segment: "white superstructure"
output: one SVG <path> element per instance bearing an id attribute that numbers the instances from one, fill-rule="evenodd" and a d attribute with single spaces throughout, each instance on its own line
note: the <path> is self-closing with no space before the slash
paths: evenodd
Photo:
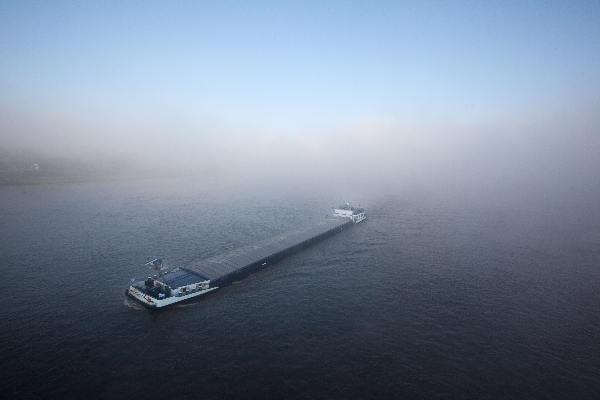
<path id="1" fill-rule="evenodd" d="M 144 283 L 143 281 L 130 286 L 127 293 L 129 295 L 148 307 L 155 308 L 161 308 L 176 303 L 197 297 L 217 289 L 218 287 L 203 286 L 198 285 L 198 289 L 190 290 L 185 292 L 177 291 L 176 294 L 168 297 L 162 293 L 159 293 L 158 298 L 153 295 L 142 286 Z"/>
<path id="2" fill-rule="evenodd" d="M 136 281 L 133 279 L 127 291 L 127 295 L 137 300 L 147 307 L 154 308 L 159 308 L 163 307 L 197 297 L 217 289 L 217 286 L 211 286 L 211 281 L 205 277 L 193 271 L 183 268 L 176 268 L 169 270 L 164 269 L 162 265 L 162 259 L 158 258 L 146 263 L 155 269 L 156 274 L 144 280 Z"/>
<path id="3" fill-rule="evenodd" d="M 347 203 L 334 209 L 334 215 L 337 216 L 351 219 L 355 224 L 360 222 L 366 219 L 366 214 L 364 210 L 365 209 L 353 207 L 349 204 L 351 203 Z"/>

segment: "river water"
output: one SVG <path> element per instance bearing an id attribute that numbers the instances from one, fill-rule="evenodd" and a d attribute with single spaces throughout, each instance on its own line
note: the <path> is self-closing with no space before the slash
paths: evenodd
<path id="1" fill-rule="evenodd" d="M 323 219 L 340 199 L 338 193 L 304 193 L 299 189 L 250 189 L 185 182 L 134 181 L 0 187 L 0 254 L 2 259 L 0 326 L 0 391 L 12 398 L 160 399 L 171 398 L 339 399 L 362 398 L 486 398 L 593 399 L 600 395 L 600 210 L 594 202 L 548 203 L 511 206 L 448 204 L 440 200 L 419 201 L 398 195 L 350 198 L 368 209 L 370 219 L 200 300 L 153 314 L 128 301 L 123 294 L 130 278 L 148 273 L 143 264 L 148 256 L 160 255 L 172 266 L 211 256 Z"/>

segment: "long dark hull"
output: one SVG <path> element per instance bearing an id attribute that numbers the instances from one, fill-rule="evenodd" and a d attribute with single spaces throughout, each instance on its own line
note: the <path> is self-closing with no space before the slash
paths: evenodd
<path id="1" fill-rule="evenodd" d="M 350 222 L 326 231 L 325 231 L 298 243 L 288 247 L 281 248 L 264 258 L 259 259 L 244 266 L 215 280 L 215 285 L 221 287 L 229 285 L 234 281 L 238 281 L 273 264 L 274 264 L 289 256 L 297 253 L 319 242 L 344 230 L 348 226 L 353 224 Z"/>
<path id="2" fill-rule="evenodd" d="M 203 291 L 183 296 L 181 295 L 159 299 L 154 298 L 149 292 L 139 287 L 132 286 L 126 290 L 126 295 L 150 310 L 160 310 L 180 304 L 196 301 L 201 297 L 220 287 L 226 286 L 266 267 L 276 263 L 282 259 L 340 232 L 356 223 L 353 219 L 329 219 L 307 229 L 290 232 L 258 243 L 235 250 L 227 254 L 194 263 L 187 267 L 178 269 L 183 273 L 192 274 L 210 283 L 210 287 Z"/>

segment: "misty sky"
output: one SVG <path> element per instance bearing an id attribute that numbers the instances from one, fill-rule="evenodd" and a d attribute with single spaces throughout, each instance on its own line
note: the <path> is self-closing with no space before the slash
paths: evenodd
<path id="1" fill-rule="evenodd" d="M 202 169 L 230 169 L 263 173 L 278 164 L 280 172 L 300 166 L 315 173 L 340 165 L 368 175 L 390 171 L 394 179 L 426 172 L 443 177 L 451 169 L 457 177 L 475 169 L 498 180 L 506 174 L 527 180 L 538 174 L 555 174 L 578 165 L 568 178 L 586 171 L 598 161 L 600 118 L 600 1 L 553 2 L 350 2 L 227 2 L 60 2 L 4 1 L 0 3 L 0 148 L 29 148 L 55 155 L 107 155 L 145 161 L 159 153 L 165 164 Z"/>

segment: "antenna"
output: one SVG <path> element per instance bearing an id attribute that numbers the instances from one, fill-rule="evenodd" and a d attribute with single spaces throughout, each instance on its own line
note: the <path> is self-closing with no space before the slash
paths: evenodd
<path id="1" fill-rule="evenodd" d="M 146 263 L 145 265 L 150 267 L 154 269 L 158 275 L 159 277 L 161 274 L 162 270 L 163 262 L 162 258 L 156 258 Z"/>

